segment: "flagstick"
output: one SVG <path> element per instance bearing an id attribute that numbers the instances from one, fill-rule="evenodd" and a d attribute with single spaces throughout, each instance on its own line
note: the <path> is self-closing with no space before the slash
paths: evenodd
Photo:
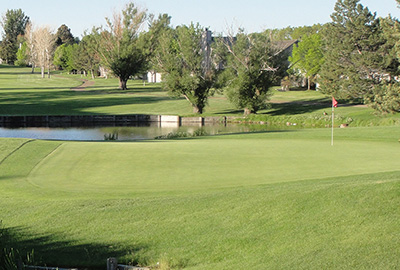
<path id="1" fill-rule="evenodd" d="M 334 135 L 334 106 L 332 102 L 332 124 L 331 139 L 331 146 L 335 145 L 334 144 L 333 133 Z"/>

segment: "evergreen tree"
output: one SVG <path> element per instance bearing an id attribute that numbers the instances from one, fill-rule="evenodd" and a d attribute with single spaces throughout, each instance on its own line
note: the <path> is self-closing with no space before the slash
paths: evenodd
<path id="1" fill-rule="evenodd" d="M 64 24 L 58 28 L 56 35 L 57 36 L 56 45 L 59 46 L 63 44 L 69 45 L 73 45 L 75 43 L 75 39 L 71 32 L 70 28 L 69 28 Z"/>
<path id="2" fill-rule="evenodd" d="M 335 97 L 352 99 L 353 100 L 363 100 L 372 92 L 373 88 L 381 82 L 381 75 L 384 71 L 382 69 L 384 62 L 380 49 L 384 42 L 379 22 L 376 18 L 376 14 L 372 14 L 367 8 L 358 3 L 360 0 L 338 0 L 335 6 L 335 12 L 331 15 L 332 21 L 325 29 L 324 33 L 325 49 L 325 62 L 321 69 L 320 75 L 321 91 L 327 94 L 335 95 Z"/>
<path id="3" fill-rule="evenodd" d="M 18 50 L 19 46 L 18 41 L 18 36 L 24 35 L 26 26 L 29 21 L 29 16 L 28 18 L 20 8 L 16 10 L 7 10 L 6 14 L 2 17 L 1 24 L 4 30 L 3 37 L 3 41 L 0 46 L 0 57 L 8 63 L 12 65 L 16 59 L 17 61 L 17 56 L 16 54 Z"/>

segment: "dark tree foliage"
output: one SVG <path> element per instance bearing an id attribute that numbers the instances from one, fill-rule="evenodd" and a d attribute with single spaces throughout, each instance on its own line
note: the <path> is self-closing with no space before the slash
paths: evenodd
<path id="1" fill-rule="evenodd" d="M 70 28 L 64 24 L 58 28 L 56 35 L 57 36 L 56 45 L 59 46 L 63 44 L 69 45 L 73 45 L 75 42 L 76 41 L 74 37 L 71 32 Z"/>
<path id="2" fill-rule="evenodd" d="M 381 50 L 385 42 L 382 36 L 382 32 L 379 21 L 367 8 L 358 3 L 360 0 L 338 0 L 335 6 L 335 12 L 331 15 L 332 21 L 325 29 L 324 33 L 325 51 L 325 62 L 321 69 L 320 75 L 321 91 L 327 94 L 331 94 L 341 98 L 364 101 L 367 96 L 372 92 L 374 87 L 382 82 L 382 74 L 386 73 L 385 66 L 385 60 Z"/>
<path id="3" fill-rule="evenodd" d="M 21 8 L 16 10 L 7 10 L 6 14 L 3 17 L 1 23 L 4 31 L 3 36 L 3 41 L 0 46 L 0 57 L 8 63 L 12 65 L 17 58 L 16 52 L 17 53 L 19 47 L 18 40 L 18 36 L 24 35 L 26 26 L 29 21 L 29 17 L 25 15 Z"/>

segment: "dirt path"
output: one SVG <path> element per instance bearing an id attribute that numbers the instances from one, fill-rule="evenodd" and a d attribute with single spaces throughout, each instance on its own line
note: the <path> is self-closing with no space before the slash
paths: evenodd
<path id="1" fill-rule="evenodd" d="M 80 86 L 71 88 L 72 91 L 86 91 L 86 88 L 94 85 L 95 84 L 94 81 L 90 81 L 86 79 L 82 79 L 82 84 Z"/>

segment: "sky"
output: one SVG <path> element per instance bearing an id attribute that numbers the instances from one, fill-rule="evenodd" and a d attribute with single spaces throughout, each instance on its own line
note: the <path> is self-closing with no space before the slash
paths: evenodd
<path id="1" fill-rule="evenodd" d="M 330 16 L 333 12 L 336 0 L 308 0 L 304 1 L 294 0 L 249 0 L 243 1 L 221 0 L 135 0 L 134 3 L 148 10 L 148 12 L 157 15 L 165 12 L 170 15 L 174 26 L 185 24 L 198 23 L 216 33 L 226 33 L 228 29 L 244 28 L 248 32 L 260 32 L 268 28 L 283 28 L 289 26 L 295 27 L 330 22 Z M 0 14 L 4 15 L 8 9 L 22 9 L 35 25 L 48 25 L 56 31 L 61 24 L 67 24 L 74 36 L 81 38 L 85 30 L 89 30 L 94 26 L 100 26 L 105 24 L 105 17 L 111 17 L 113 13 L 121 10 L 128 0 L 19 0 L 0 0 Z M 389 14 L 400 19 L 400 11 L 395 0 L 361 0 L 360 3 L 369 8 L 370 12 L 376 12 L 378 16 L 385 17 Z"/>

